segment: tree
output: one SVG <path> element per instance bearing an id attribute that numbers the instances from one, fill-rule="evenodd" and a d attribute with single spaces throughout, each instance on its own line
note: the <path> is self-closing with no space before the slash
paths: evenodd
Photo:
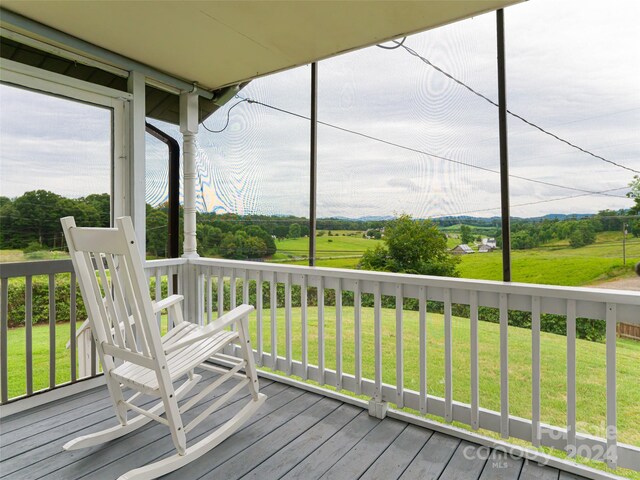
<path id="1" fill-rule="evenodd" d="M 15 223 L 23 244 L 25 245 L 34 240 L 42 245 L 53 246 L 53 244 L 56 234 L 61 232 L 60 217 L 65 216 L 64 208 L 60 208 L 63 201 L 68 200 L 54 193 L 44 190 L 38 190 L 25 193 L 14 201 L 14 205 L 17 215 Z"/>
<path id="2" fill-rule="evenodd" d="M 583 221 L 578 224 L 569 237 L 569 242 L 572 248 L 578 248 L 584 246 L 594 243 L 596 239 L 596 235 L 593 227 L 590 222 Z"/>
<path id="3" fill-rule="evenodd" d="M 292 223 L 289 228 L 288 237 L 293 239 L 298 238 L 300 238 L 301 234 L 301 232 L 300 225 L 296 223 Z"/>
<path id="4" fill-rule="evenodd" d="M 460 232 L 461 230 L 461 243 L 465 244 L 469 244 L 473 242 L 473 236 L 472 232 L 471 227 L 470 227 L 466 225 L 461 225 Z"/>
<path id="5" fill-rule="evenodd" d="M 146 220 L 146 251 L 149 256 L 156 257 L 167 257 L 167 243 L 168 239 L 167 226 L 168 220 L 166 212 L 153 208 L 149 205 L 147 205 Z"/>
<path id="6" fill-rule="evenodd" d="M 365 269 L 427 275 L 450 276 L 459 276 L 457 269 L 460 258 L 448 254 L 446 236 L 440 232 L 435 224 L 428 220 L 413 220 L 410 215 L 404 214 L 389 222 L 385 229 L 384 246 L 380 245 L 366 251 L 358 267 Z"/>

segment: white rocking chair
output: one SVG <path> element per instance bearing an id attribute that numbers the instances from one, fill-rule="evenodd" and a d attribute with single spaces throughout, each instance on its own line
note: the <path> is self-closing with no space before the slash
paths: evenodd
<path id="1" fill-rule="evenodd" d="M 81 289 L 95 342 L 119 425 L 103 431 L 77 438 L 64 445 L 64 449 L 71 450 L 93 446 L 118 438 L 154 420 L 169 427 L 177 453 L 160 461 L 126 472 L 120 479 L 153 479 L 178 469 L 206 453 L 232 434 L 264 403 L 266 396 L 258 392 L 258 381 L 248 331 L 248 316 L 254 308 L 244 304 L 204 327 L 183 321 L 180 305 L 182 295 L 174 295 L 156 303 L 152 302 L 131 220 L 127 216 L 116 220 L 117 228 L 77 228 L 72 216 L 61 220 L 72 261 Z M 203 439 L 187 448 L 186 434 L 246 386 L 250 392 L 249 401 L 235 416 Z M 236 379 L 238 383 L 184 426 L 181 416 L 228 379 Z M 243 356 L 228 370 L 204 362 L 231 343 L 238 343 Z M 223 374 L 182 405 L 177 404 L 202 377 L 193 371 L 197 367 Z M 175 319 L 175 327 L 162 337 L 156 319 L 156 312 L 170 308 Z M 143 408 L 132 403 L 144 394 L 161 398 L 150 408 Z M 132 389 L 135 393 L 125 400 L 124 388 Z M 138 414 L 131 419 L 127 415 L 129 409 Z M 183 380 L 181 385 L 174 389 L 174 381 Z M 232 325 L 237 327 L 233 330 L 226 329 Z"/>

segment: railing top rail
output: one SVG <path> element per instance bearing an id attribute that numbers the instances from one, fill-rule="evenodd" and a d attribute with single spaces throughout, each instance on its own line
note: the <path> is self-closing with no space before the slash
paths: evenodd
<path id="1" fill-rule="evenodd" d="M 188 259 L 182 258 L 170 258 L 168 259 L 147 260 L 144 264 L 145 268 L 153 268 L 173 266 L 186 264 Z"/>
<path id="2" fill-rule="evenodd" d="M 23 262 L 0 263 L 0 278 L 8 278 L 63 273 L 68 273 L 73 272 L 73 267 L 70 259 L 62 260 L 50 260 Z"/>
<path id="3" fill-rule="evenodd" d="M 629 305 L 640 306 L 640 292 L 582 287 L 571 287 L 469 279 L 370 271 L 301 266 L 270 263 L 205 258 L 189 259 L 190 264 L 218 267 L 266 271 L 299 275 L 311 275 L 354 280 L 393 283 L 440 288 L 446 288 L 484 292 L 500 293 L 580 300 L 598 302 L 624 303 Z"/>

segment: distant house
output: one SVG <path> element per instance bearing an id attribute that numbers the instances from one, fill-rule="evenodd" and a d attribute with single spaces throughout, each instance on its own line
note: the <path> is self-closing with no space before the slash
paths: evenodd
<path id="1" fill-rule="evenodd" d="M 470 245 L 465 244 L 460 244 L 451 250 L 451 253 L 456 255 L 471 254 L 476 252 L 469 246 Z"/>
<path id="2" fill-rule="evenodd" d="M 494 249 L 497 247 L 496 241 L 495 238 L 488 238 L 486 244 L 488 246 Z"/>
<path id="3" fill-rule="evenodd" d="M 486 244 L 482 244 L 478 249 L 478 253 L 488 253 L 494 250 L 496 248 Z"/>

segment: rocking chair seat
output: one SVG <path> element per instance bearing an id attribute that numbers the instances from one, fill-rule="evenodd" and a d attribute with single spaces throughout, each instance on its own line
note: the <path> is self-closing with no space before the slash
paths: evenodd
<path id="1" fill-rule="evenodd" d="M 209 358 L 220 351 L 231 342 L 237 341 L 239 337 L 238 332 L 222 330 L 196 342 L 188 344 L 166 355 L 167 366 L 172 383 L 189 372 Z M 159 389 L 158 378 L 154 370 L 129 362 L 124 362 L 110 373 L 123 384 L 149 394 L 155 394 Z M 162 344 L 165 349 L 196 336 L 202 335 L 203 328 L 187 322 L 183 322 L 175 327 L 166 335 L 162 339 Z"/>

